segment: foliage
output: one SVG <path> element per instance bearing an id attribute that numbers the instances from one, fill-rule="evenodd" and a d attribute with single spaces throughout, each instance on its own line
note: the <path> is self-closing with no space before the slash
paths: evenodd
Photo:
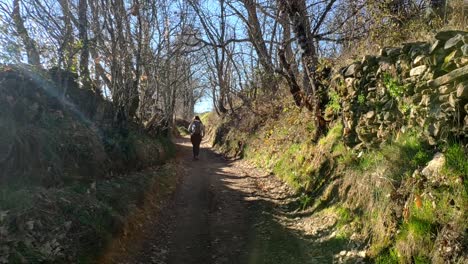
<path id="1" fill-rule="evenodd" d="M 358 97 L 358 101 L 359 105 L 363 106 L 365 103 L 366 98 L 365 97 L 363 94 L 359 94 Z"/>
<path id="2" fill-rule="evenodd" d="M 389 73 L 384 73 L 383 78 L 383 82 L 385 86 L 388 90 L 390 95 L 394 98 L 396 99 L 400 99 L 405 93 L 407 91 L 407 87 L 403 85 Z"/>
<path id="3" fill-rule="evenodd" d="M 327 103 L 327 108 L 331 109 L 335 114 L 338 114 L 341 109 L 340 102 L 340 98 L 337 92 L 333 90 L 332 90 L 330 91 L 329 92 L 329 96 L 330 100 L 328 104 Z"/>

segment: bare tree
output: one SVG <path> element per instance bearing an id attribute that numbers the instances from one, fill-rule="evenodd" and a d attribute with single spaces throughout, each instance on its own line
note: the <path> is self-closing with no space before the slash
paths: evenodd
<path id="1" fill-rule="evenodd" d="M 79 70 L 81 80 L 83 84 L 83 86 L 89 88 L 91 83 L 90 79 L 89 62 L 89 51 L 88 28 L 88 14 L 87 16 L 88 8 L 88 0 L 79 0 L 78 5 L 78 24 L 79 38 L 81 47 L 80 62 L 80 72 Z"/>
<path id="2" fill-rule="evenodd" d="M 40 58 L 39 51 L 38 53 L 37 45 L 33 38 L 29 34 L 24 24 L 24 21 L 21 15 L 20 6 L 20 0 L 13 0 L 13 10 L 11 14 L 13 19 L 16 30 L 16 32 L 22 40 L 24 44 L 26 51 L 28 59 L 28 63 L 37 67 L 41 67 Z"/>

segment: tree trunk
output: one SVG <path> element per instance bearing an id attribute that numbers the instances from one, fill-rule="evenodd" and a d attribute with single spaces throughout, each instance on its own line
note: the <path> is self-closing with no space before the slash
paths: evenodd
<path id="1" fill-rule="evenodd" d="M 79 0 L 78 5 L 78 28 L 81 45 L 80 63 L 79 72 L 82 84 L 86 89 L 90 89 L 91 87 L 90 75 L 89 66 L 89 43 L 87 29 L 88 31 L 88 20 L 87 13 L 88 7 L 87 0 Z"/>
<path id="2" fill-rule="evenodd" d="M 271 53 L 270 55 L 266 46 L 261 27 L 257 14 L 256 4 L 254 0 L 242 0 L 243 3 L 248 13 L 248 22 L 247 24 L 249 36 L 257 54 L 260 62 L 265 71 L 265 77 L 263 81 L 263 89 L 265 89 L 267 85 L 270 86 L 272 91 L 277 91 L 278 85 L 274 77 L 274 66 L 272 63 Z"/>
<path id="3" fill-rule="evenodd" d="M 70 11 L 69 4 L 69 0 L 60 0 L 59 2 L 62 9 L 64 26 L 65 26 L 65 30 L 62 42 L 59 51 L 61 58 L 58 59 L 63 62 L 66 70 L 72 69 L 73 64 L 73 42 L 74 44 L 73 35 L 73 28 L 71 19 L 72 15 Z"/>
<path id="4" fill-rule="evenodd" d="M 23 18 L 21 17 L 20 6 L 20 0 L 13 0 L 13 7 L 12 16 L 17 33 L 24 43 L 28 59 L 28 63 L 37 67 L 41 67 L 40 60 L 40 56 L 38 51 L 36 42 L 31 38 L 24 24 Z"/>
<path id="5" fill-rule="evenodd" d="M 316 140 L 326 132 L 326 123 L 322 115 L 321 103 L 321 99 L 323 91 L 319 91 L 315 85 L 316 79 L 316 69 L 318 62 L 309 20 L 307 14 L 306 5 L 305 0 L 290 0 L 288 1 L 280 1 L 283 10 L 287 12 L 295 33 L 298 44 L 302 52 L 302 63 L 310 85 L 312 89 L 312 94 L 305 97 L 302 102 L 306 107 L 314 113 L 315 119 L 316 133 L 313 140 Z M 293 96 L 297 96 L 294 93 Z"/>

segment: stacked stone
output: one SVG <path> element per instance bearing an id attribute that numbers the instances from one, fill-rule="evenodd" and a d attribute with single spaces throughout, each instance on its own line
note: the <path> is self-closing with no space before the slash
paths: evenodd
<path id="1" fill-rule="evenodd" d="M 423 128 L 430 144 L 435 144 L 440 140 L 444 140 L 452 136 L 468 139 L 468 32 L 458 31 L 444 31 L 437 34 L 433 43 L 427 42 L 406 43 L 401 47 L 383 48 L 378 56 L 366 56 L 360 61 L 343 68 L 335 77 L 331 87 L 340 95 L 345 139 L 348 144 L 369 147 L 379 144 L 389 138 L 389 134 L 403 128 L 414 127 L 419 127 Z M 389 85 L 383 81 L 385 75 L 391 76 L 399 90 L 397 95 L 391 93 Z"/>

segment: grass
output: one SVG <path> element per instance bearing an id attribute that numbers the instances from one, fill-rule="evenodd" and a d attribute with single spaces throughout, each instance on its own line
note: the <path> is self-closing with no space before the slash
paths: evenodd
<path id="1" fill-rule="evenodd" d="M 424 143 L 420 131 L 409 131 L 411 132 L 402 133 L 391 142 L 386 144 L 380 149 L 367 152 L 362 155 L 357 164 L 358 171 L 365 172 L 371 170 L 376 170 L 377 168 L 385 166 L 391 168 L 389 174 L 390 178 L 397 181 L 401 181 L 404 177 L 406 172 L 411 172 L 416 168 L 424 166 L 431 158 L 429 147 Z"/>
<path id="2" fill-rule="evenodd" d="M 340 223 L 343 224 L 344 224 L 352 220 L 352 213 L 348 208 L 342 207 L 338 207 L 337 211 L 338 217 L 339 215 Z"/>
<path id="3" fill-rule="evenodd" d="M 300 209 L 303 210 L 304 210 L 312 204 L 313 200 L 313 198 L 309 195 L 303 193 L 299 198 Z"/>
<path id="4" fill-rule="evenodd" d="M 465 191 L 468 195 L 468 156 L 465 149 L 459 144 L 452 142 L 448 146 L 445 152 L 445 156 L 446 160 L 444 167 L 444 172 L 449 175 L 453 177 L 461 177 L 462 179 Z"/>
<path id="5" fill-rule="evenodd" d="M 432 250 L 436 233 L 436 226 L 433 211 L 427 203 L 425 203 L 424 207 L 419 209 L 413 208 L 412 212 L 413 214 L 407 222 L 403 224 L 403 225 L 395 243 L 396 248 L 402 260 L 406 261 L 411 260 L 415 255 L 421 259 L 429 258 Z"/>
<path id="6" fill-rule="evenodd" d="M 398 254 L 395 249 L 391 249 L 386 251 L 375 259 L 375 263 L 378 264 L 399 264 L 399 258 Z"/>

